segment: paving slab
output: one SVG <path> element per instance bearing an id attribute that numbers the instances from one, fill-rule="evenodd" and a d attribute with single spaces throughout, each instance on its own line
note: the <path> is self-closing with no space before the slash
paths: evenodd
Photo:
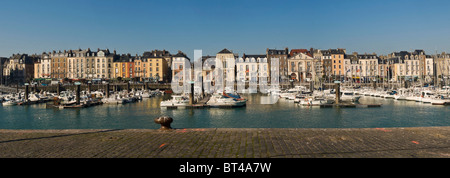
<path id="1" fill-rule="evenodd" d="M 345 129 L 263 128 L 209 128 L 187 129 L 174 129 L 170 131 L 164 131 L 148 129 L 59 130 L 0 130 L 0 158 L 7 158 L 398 158 L 450 158 L 450 127 L 414 127 L 412 128 L 357 128 Z"/>

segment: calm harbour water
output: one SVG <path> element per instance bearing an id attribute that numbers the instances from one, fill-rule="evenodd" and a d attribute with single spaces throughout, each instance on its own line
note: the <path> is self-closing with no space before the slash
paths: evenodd
<path id="1" fill-rule="evenodd" d="M 367 97 L 360 98 L 360 104 L 371 104 L 378 103 L 383 105 L 379 108 L 324 108 L 299 106 L 291 101 L 280 99 L 276 104 L 270 105 L 261 104 L 261 94 L 242 95 L 249 100 L 246 107 L 229 109 L 212 108 L 206 109 L 162 109 L 158 106 L 161 100 L 169 98 L 171 96 L 158 97 L 146 99 L 140 102 L 122 105 L 104 105 L 81 109 L 46 109 L 44 104 L 25 106 L 0 106 L 0 129 L 156 129 L 160 126 L 154 123 L 154 118 L 164 115 L 174 117 L 172 127 L 177 128 L 366 128 L 389 127 L 416 127 L 439 126 L 450 126 L 450 106 L 437 106 L 407 101 L 398 101 L 390 99 Z"/>

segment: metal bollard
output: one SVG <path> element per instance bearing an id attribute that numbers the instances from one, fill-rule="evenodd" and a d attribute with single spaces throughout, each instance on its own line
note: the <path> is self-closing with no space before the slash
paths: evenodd
<path id="1" fill-rule="evenodd" d="M 170 125 L 173 121 L 174 120 L 170 117 L 166 116 L 160 116 L 162 117 L 158 117 L 154 119 L 154 122 L 161 125 L 161 126 L 160 130 L 170 130 L 172 129 Z"/>

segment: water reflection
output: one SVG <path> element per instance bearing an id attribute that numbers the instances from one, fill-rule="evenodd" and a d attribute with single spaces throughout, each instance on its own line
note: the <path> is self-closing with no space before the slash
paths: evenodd
<path id="1" fill-rule="evenodd" d="M 216 108 L 202 109 L 161 109 L 159 103 L 165 99 L 169 99 L 171 95 L 146 99 L 140 102 L 122 105 L 104 105 L 81 109 L 46 109 L 44 104 L 40 104 L 28 106 L 0 106 L 0 129 L 121 129 L 160 128 L 152 120 L 157 117 L 165 115 L 175 118 L 172 127 L 179 128 L 357 128 L 435 126 L 450 126 L 450 120 L 448 116 L 450 112 L 449 106 L 435 106 L 415 102 L 369 97 L 361 97 L 360 104 L 382 104 L 381 108 L 324 108 L 295 105 L 292 100 L 279 99 L 275 104 L 268 105 L 263 103 L 273 101 L 271 97 L 266 95 L 251 94 L 243 96 L 249 100 L 246 107 L 229 109 Z"/>

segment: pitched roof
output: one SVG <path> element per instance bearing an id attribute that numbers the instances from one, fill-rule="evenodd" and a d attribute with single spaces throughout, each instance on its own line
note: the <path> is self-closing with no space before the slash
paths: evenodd
<path id="1" fill-rule="evenodd" d="M 152 50 L 151 52 L 149 51 L 144 52 L 143 54 L 143 58 L 154 58 L 169 57 L 171 56 L 170 52 L 165 50 Z"/>
<path id="2" fill-rule="evenodd" d="M 267 56 L 265 55 L 249 55 L 244 53 L 242 57 L 243 58 L 252 58 L 252 57 L 256 59 L 259 58 L 264 58 Z"/>
<path id="3" fill-rule="evenodd" d="M 288 48 L 283 49 L 285 50 L 270 49 L 266 48 L 268 49 L 266 50 L 268 55 L 288 55 Z"/>
<path id="4" fill-rule="evenodd" d="M 186 55 L 186 54 L 181 51 L 177 51 L 179 52 L 171 57 L 183 57 L 189 60 L 190 60 Z"/>
<path id="5" fill-rule="evenodd" d="M 129 54 L 123 54 L 120 56 L 119 56 L 118 60 L 114 61 L 117 62 L 132 62 L 134 61 L 136 57 L 135 56 L 131 56 L 131 54 L 127 53 Z"/>
<path id="6" fill-rule="evenodd" d="M 288 54 L 291 56 L 293 56 L 299 53 L 303 53 L 311 57 L 313 57 L 307 49 L 291 49 L 290 53 Z"/>
<path id="7" fill-rule="evenodd" d="M 337 49 L 329 49 L 330 53 L 333 54 L 345 54 L 345 49 L 341 49 L 339 48 Z"/>
<path id="8" fill-rule="evenodd" d="M 378 58 L 376 54 L 375 55 L 373 54 L 359 54 L 356 56 L 360 59 L 377 59 Z"/>
<path id="9" fill-rule="evenodd" d="M 351 63 L 355 62 L 353 61 L 358 61 L 358 59 L 357 55 L 351 54 L 345 54 L 344 57 L 346 59 L 350 59 Z"/>
<path id="10" fill-rule="evenodd" d="M 418 55 L 423 55 L 421 54 L 425 55 L 425 51 L 422 49 L 416 49 L 413 53 L 413 54 Z"/>
<path id="11" fill-rule="evenodd" d="M 217 53 L 220 54 L 226 54 L 233 53 L 231 51 L 225 48 L 219 52 Z"/>

